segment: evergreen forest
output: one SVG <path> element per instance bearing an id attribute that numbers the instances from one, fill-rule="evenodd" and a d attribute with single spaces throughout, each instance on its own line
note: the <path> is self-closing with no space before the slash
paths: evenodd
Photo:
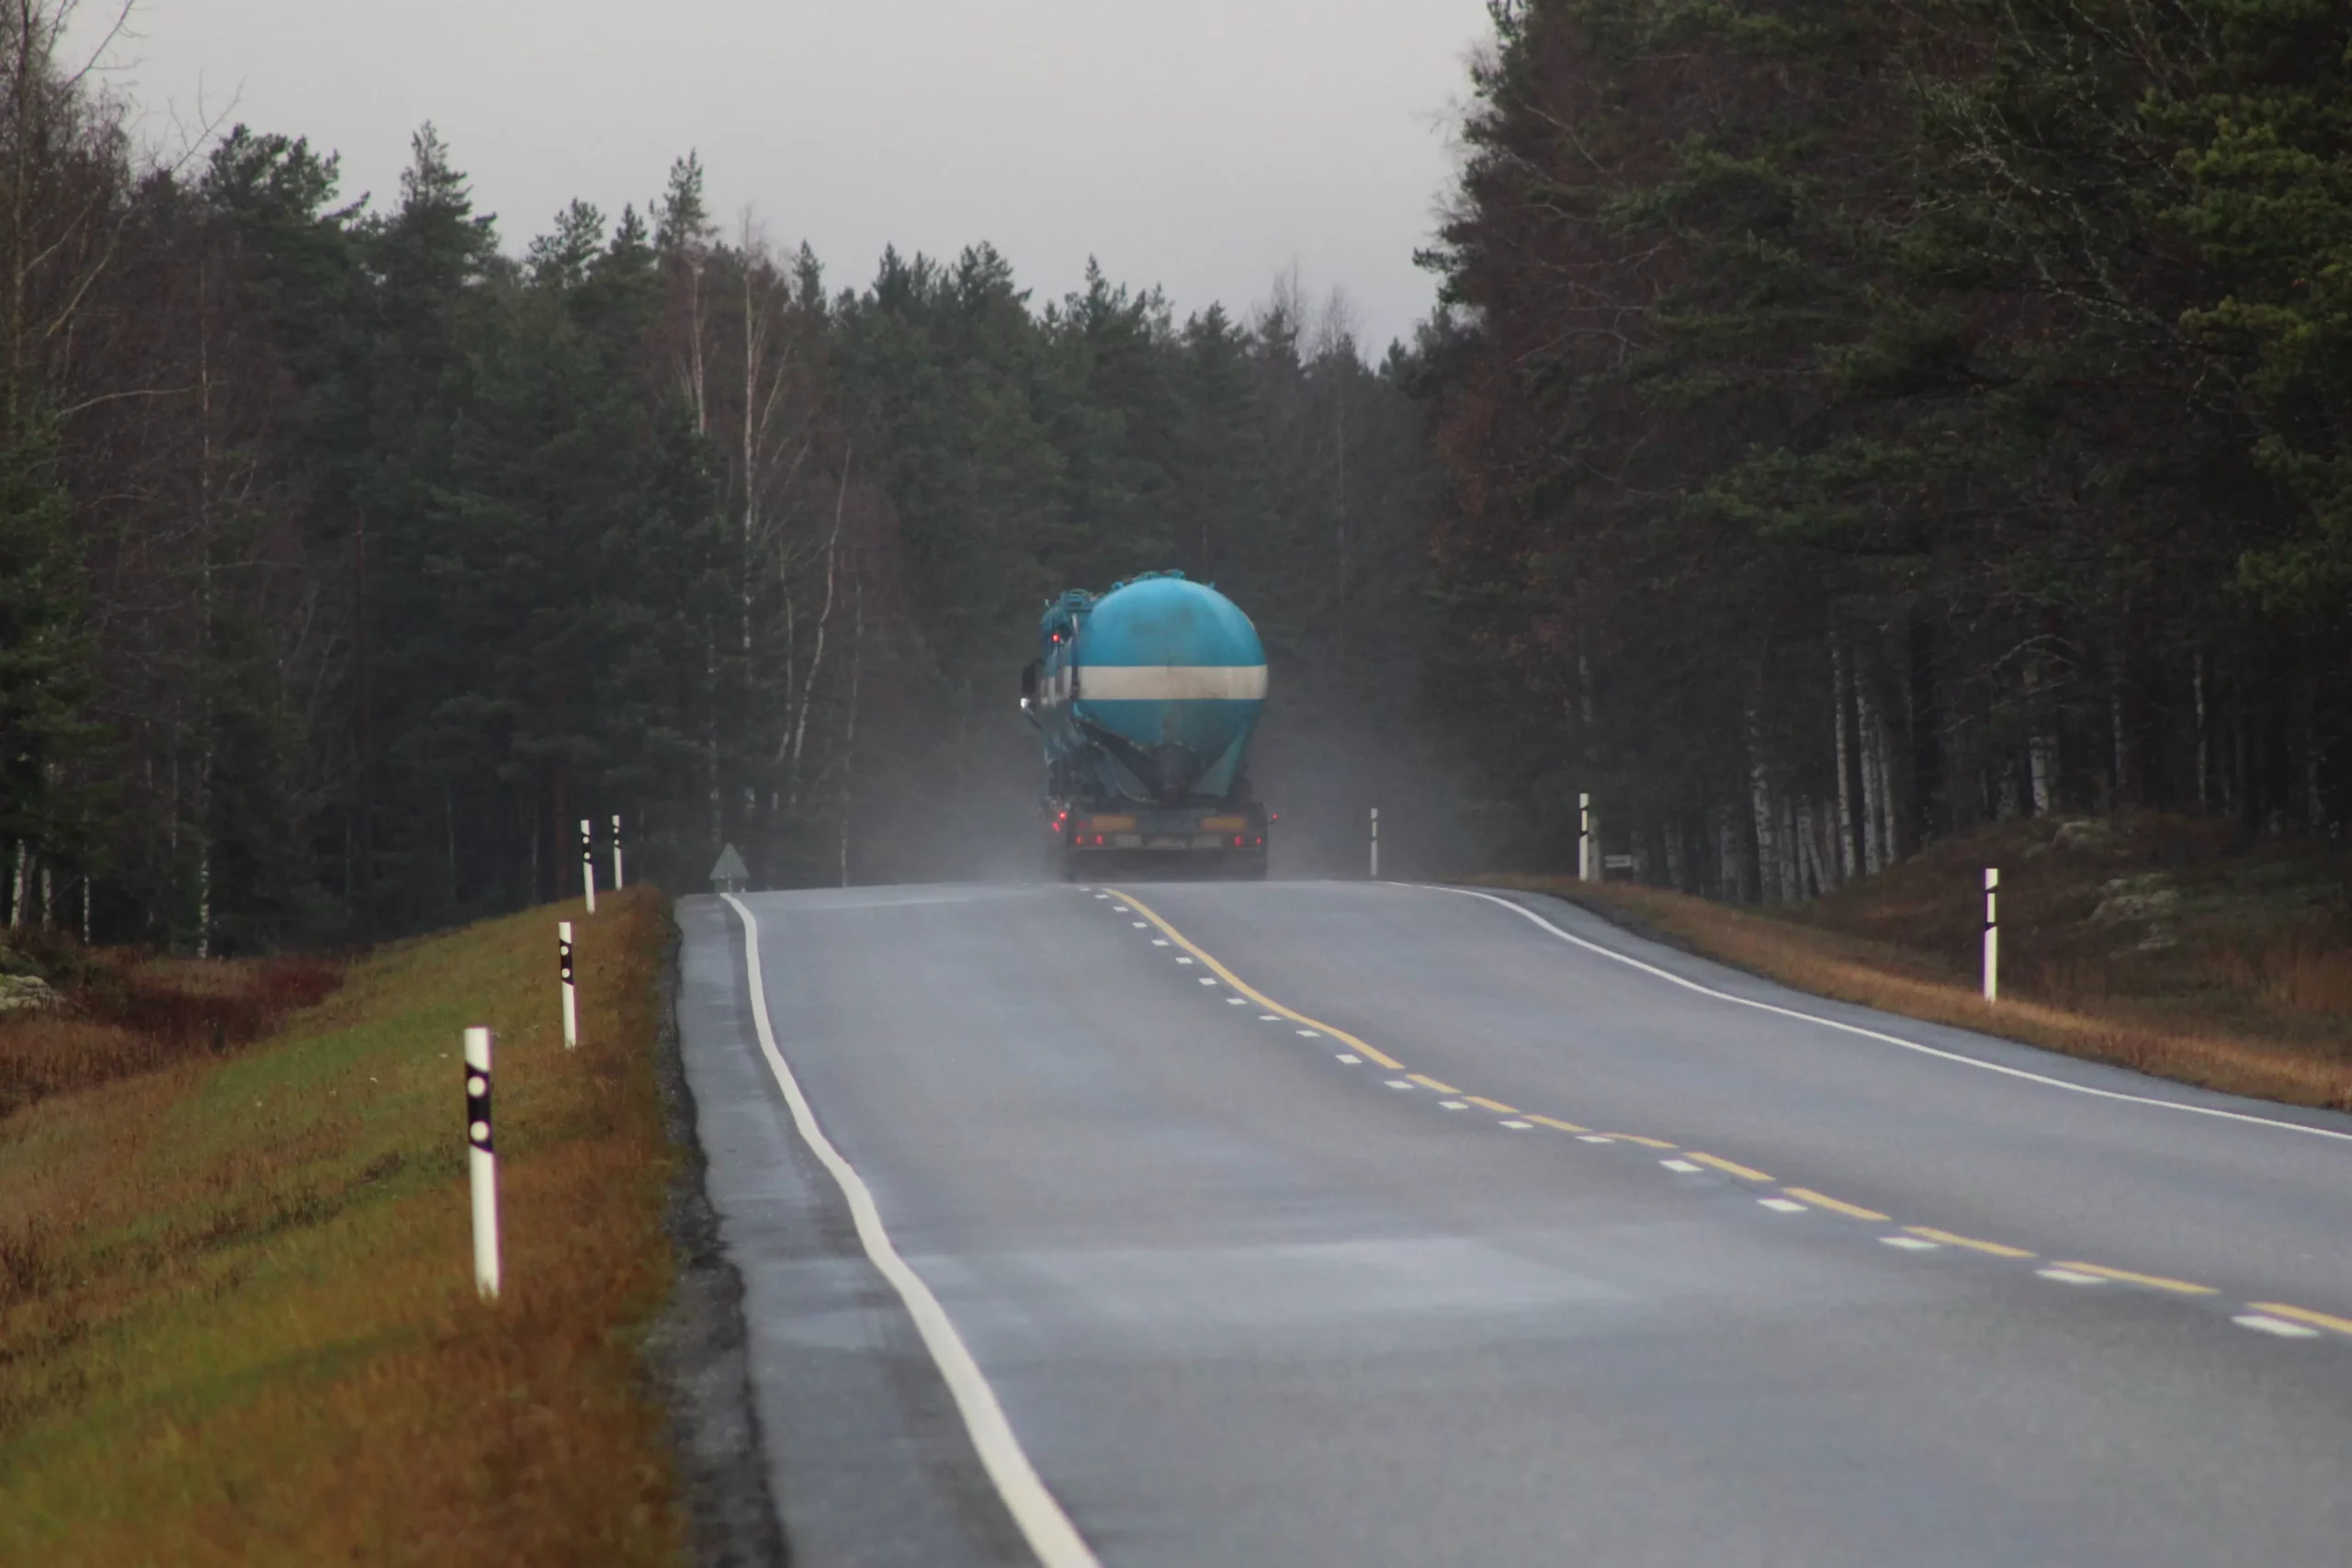
<path id="1" fill-rule="evenodd" d="M 1465 121 L 1463 179 L 1429 261 L 1444 282 L 1445 341 L 1417 389 L 1450 491 L 1432 535 L 1435 579 L 1453 616 L 1477 753 L 1535 840 L 1574 820 L 1573 790 L 1591 790 L 1650 878 L 1734 898 L 1797 900 L 1978 822 L 2022 815 L 2156 808 L 2231 818 L 2253 832 L 2339 832 L 2352 792 L 2352 10 L 2324 0 L 1502 0 Z"/>
<path id="2" fill-rule="evenodd" d="M 632 871 L 692 892 L 730 842 L 765 886 L 1011 874 L 1029 865 L 1038 764 L 1014 692 L 1047 598 L 1170 566 L 1220 585 L 1259 623 L 1275 688 L 1259 772 L 1295 871 L 1353 867 L 1368 805 L 1405 818 L 1401 870 L 1547 869 L 1572 858 L 1580 791 L 1645 878 L 1729 898 L 1793 901 L 1992 818 L 2147 807 L 2232 818 L 2255 832 L 2338 832 L 2352 788 L 2352 15 L 2331 0 L 1500 0 L 1464 89 L 1459 175 L 1425 256 L 1440 302 L 1408 344 L 1361 344 L 1343 300 L 1276 278 L 1263 299 L 1181 310 L 1150 285 L 1104 277 L 1042 301 L 985 243 L 948 258 L 886 253 L 860 282 L 707 207 L 697 158 L 617 214 L 578 202 L 524 231 L 475 208 L 460 149 L 421 129 L 396 193 L 346 191 L 334 155 L 293 133 L 232 127 L 173 157 L 140 146 L 120 105 L 61 54 L 58 12 L 28 0 L 0 17 L 0 895 L 7 919 L 201 954 L 413 932 L 577 891 L 580 818 L 621 823 Z"/>

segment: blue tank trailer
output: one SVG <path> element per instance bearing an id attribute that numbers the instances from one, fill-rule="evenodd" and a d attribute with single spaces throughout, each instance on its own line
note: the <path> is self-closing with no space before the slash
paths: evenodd
<path id="1" fill-rule="evenodd" d="M 1022 709 L 1042 734 L 1046 773 L 1044 813 L 1065 878 L 1081 880 L 1091 867 L 1194 867 L 1254 880 L 1265 876 L 1269 817 L 1248 781 L 1248 750 L 1268 691 L 1264 649 L 1248 615 L 1215 589 L 1170 571 L 1142 575 L 1101 595 L 1072 590 L 1049 604 L 1041 623 L 1039 657 L 1022 672 Z"/>

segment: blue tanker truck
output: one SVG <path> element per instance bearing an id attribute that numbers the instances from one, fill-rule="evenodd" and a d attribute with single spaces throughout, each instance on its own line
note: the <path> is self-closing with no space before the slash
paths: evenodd
<path id="1" fill-rule="evenodd" d="M 1217 591 L 1170 571 L 1142 575 L 1101 595 L 1074 590 L 1050 604 L 1040 625 L 1040 656 L 1023 671 L 1022 710 L 1042 732 L 1046 772 L 1046 818 L 1065 878 L 1081 880 L 1090 868 L 1197 867 L 1247 879 L 1264 877 L 1269 818 L 1248 782 L 1248 749 L 1268 690 L 1264 649 L 1248 615 Z"/>

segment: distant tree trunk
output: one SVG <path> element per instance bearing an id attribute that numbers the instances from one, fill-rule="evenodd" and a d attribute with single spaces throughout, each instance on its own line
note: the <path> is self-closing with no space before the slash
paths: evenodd
<path id="1" fill-rule="evenodd" d="M 716 656 L 717 636 L 710 616 L 706 616 L 704 683 L 707 691 L 704 744 L 709 850 L 715 857 L 724 841 L 724 806 L 718 736 L 722 705 L 718 660 Z"/>
<path id="2" fill-rule="evenodd" d="M 1757 852 L 1758 901 L 1776 904 L 1782 900 L 1781 875 L 1782 856 L 1776 819 L 1777 813 L 1762 750 L 1759 725 L 1755 708 L 1751 702 L 1747 716 L 1749 777 L 1749 804 Z"/>
<path id="3" fill-rule="evenodd" d="M 2323 763 L 2325 747 L 2317 714 L 2316 694 L 2307 687 L 2303 755 L 2303 791 L 2306 805 L 2305 820 L 2307 828 L 2315 834 L 2324 833 L 2330 823 L 2324 788 Z"/>
<path id="4" fill-rule="evenodd" d="M 1714 810 L 1716 860 L 1718 868 L 1718 895 L 1726 902 L 1743 902 L 1748 893 L 1744 854 L 1746 836 L 1739 827 L 1736 812 L 1731 807 L 1719 806 Z"/>
<path id="5" fill-rule="evenodd" d="M 1914 848 L 1930 841 L 1944 830 L 1949 807 L 1941 713 L 1941 691 L 1937 673 L 1939 621 L 1916 614 L 1908 626 L 1905 688 L 1909 788 L 1899 792 L 1902 815 L 1889 833 L 1891 852 L 1900 856 L 1906 842 Z"/>
<path id="6" fill-rule="evenodd" d="M 2032 814 L 2046 818 L 2056 810 L 2058 752 L 2057 740 L 2038 701 L 2041 684 L 2039 654 L 2025 662 L 2023 679 L 2030 728 L 2028 743 L 2029 779 Z"/>
<path id="7" fill-rule="evenodd" d="M 1837 863 L 1841 882 L 1853 878 L 1862 859 L 1856 812 L 1855 766 L 1849 737 L 1852 704 L 1851 681 L 1846 649 L 1841 639 L 1832 645 L 1833 721 L 1836 777 Z"/>
<path id="8" fill-rule="evenodd" d="M 792 720 L 777 760 L 786 765 L 786 785 L 792 808 L 797 809 L 800 795 L 801 765 L 816 685 L 823 662 L 830 623 L 836 600 L 841 555 L 840 543 L 845 513 L 846 492 L 850 479 L 853 447 L 844 446 L 834 514 L 825 549 L 826 587 L 808 661 Z"/>
<path id="9" fill-rule="evenodd" d="M 366 514 L 356 515 L 354 540 L 355 601 L 354 633 L 356 729 L 359 754 L 357 761 L 358 829 L 357 832 L 358 906 L 362 939 L 371 938 L 375 925 L 375 826 L 377 785 L 377 754 L 374 732 Z M 537 842 L 533 846 L 534 894 L 537 889 Z"/>
<path id="10" fill-rule="evenodd" d="M 1891 860 L 1891 845 L 1885 827 L 1892 815 L 1887 799 L 1884 733 L 1866 680 L 1857 679 L 1855 685 L 1860 759 L 1860 779 L 1862 797 L 1863 864 L 1866 874 L 1875 875 L 1887 867 Z"/>
<path id="11" fill-rule="evenodd" d="M 214 464 L 210 318 L 207 297 L 209 268 L 199 251 L 197 282 L 198 427 L 197 531 L 198 601 L 196 632 L 198 755 L 191 821 L 197 839 L 198 913 L 195 953 L 199 960 L 210 957 L 214 911 L 214 836 L 211 812 L 216 724 L 208 668 L 211 661 L 214 615 L 213 506 Z"/>
<path id="12" fill-rule="evenodd" d="M 1803 842 L 1804 804 L 1784 795 L 1780 796 L 1778 818 L 1776 822 L 1781 853 L 1780 883 L 1782 902 L 1800 903 L 1804 898 Z"/>
<path id="13" fill-rule="evenodd" d="M 2193 654 L 2192 682 L 2195 730 L 2195 795 L 2199 814 L 2210 814 L 2211 742 L 2209 725 L 2206 657 L 2201 648 Z"/>
<path id="14" fill-rule="evenodd" d="M 550 843 L 555 852 L 555 898 L 560 902 L 572 895 L 571 836 L 577 829 L 571 813 L 570 768 L 566 759 L 559 754 L 552 764 L 551 802 L 554 817 L 554 835 Z"/>
<path id="15" fill-rule="evenodd" d="M 847 705 L 843 735 L 840 795 L 839 884 L 846 888 L 851 883 L 850 866 L 854 795 L 854 745 L 860 697 L 864 635 L 863 579 L 860 573 L 853 581 L 854 615 Z"/>

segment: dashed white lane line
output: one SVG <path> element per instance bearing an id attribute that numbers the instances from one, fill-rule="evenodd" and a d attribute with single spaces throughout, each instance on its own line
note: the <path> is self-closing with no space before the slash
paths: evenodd
<path id="1" fill-rule="evenodd" d="M 1242 1006 L 1249 1005 L 1247 998 L 1238 997 L 1227 997 L 1226 999 L 1228 1005 Z"/>
<path id="2" fill-rule="evenodd" d="M 2316 1328 L 2260 1314 L 2247 1314 L 2233 1316 L 2232 1321 L 2242 1326 L 2282 1337 L 2301 1339 L 2320 1337 L 2321 1331 Z"/>
<path id="3" fill-rule="evenodd" d="M 1114 904 L 1114 912 L 1132 912 L 1127 906 Z"/>
<path id="4" fill-rule="evenodd" d="M 1164 948 L 1170 945 L 1169 942 L 1164 939 L 1152 939 L 1152 945 L 1159 947 Z"/>
<path id="5" fill-rule="evenodd" d="M 1140 920 L 1130 922 L 1135 929 L 1148 929 L 1148 922 Z"/>
<path id="6" fill-rule="evenodd" d="M 1106 901 L 1110 898 L 1110 895 L 1103 893 L 1096 893 L 1092 896 L 1098 899 Z"/>
<path id="7" fill-rule="evenodd" d="M 2302 1339 L 2322 1337 L 2322 1331 L 2315 1327 L 2257 1311 L 2234 1315 L 2232 1321 L 2241 1326 L 2283 1338 Z M 2109 1282 L 2110 1278 L 2139 1281 L 2143 1278 L 2109 1270 L 2094 1273 L 2085 1271 L 2095 1266 L 2082 1265 L 2075 1268 L 2049 1267 L 2035 1270 L 2038 1276 L 2053 1281 L 2075 1285 L 2096 1285 Z M 1908 1227 L 1914 1234 L 1883 1235 L 1878 1238 L 1882 1244 L 1896 1249 L 1917 1252 L 1941 1250 L 1941 1239 L 1928 1239 L 1928 1235 L 1941 1235 L 1926 1231 L 1925 1227 Z M 1757 1199 L 1760 1205 L 1778 1213 L 1806 1213 L 1810 1205 L 1787 1198 L 1775 1196 Z M 1657 1161 L 1662 1168 L 1682 1174 L 1703 1174 L 1701 1165 L 1676 1156 Z M 1952 1237 L 1962 1244 L 2007 1256 L 2031 1256 L 2016 1249 L 1998 1247 L 1992 1244 L 1966 1242 L 1965 1238 Z M 2188 1286 L 2177 1281 L 2149 1279 L 2143 1281 L 2186 1292 L 2210 1293 L 2210 1288 Z M 1502 1128 L 1514 1131 L 1533 1130 L 1534 1122 L 1514 1117 L 1501 1119 L 1498 1124 Z M 1579 1134 L 1579 1141 L 1595 1144 L 1611 1144 L 1620 1140 L 1615 1136 L 1593 1134 Z M 1385 1079 L 1387 1088 L 1408 1092 L 1417 1086 L 1407 1078 Z M 1463 1111 L 1470 1108 L 1470 1101 L 1464 1100 L 1445 1100 L 1440 1101 L 1442 1108 L 1451 1111 Z M 1568 935 L 1538 918 L 1529 915 L 1530 919 L 1580 946 L 1592 946 Z M 1346 1065 L 1360 1065 L 1363 1059 L 1354 1054 L 1337 1054 L 1336 1060 Z M 1302 1029 L 1295 1032 L 1305 1038 L 1320 1038 L 1319 1031 Z M 1227 997 L 1229 1005 L 1247 1006 L 1249 1001 L 1242 997 Z M 1262 1021 L 1282 1021 L 1278 1014 L 1261 1013 L 1260 1017 Z M 1678 981 L 1679 977 L 1664 976 L 1695 990 L 1706 990 L 1710 988 Z M 1635 1139 L 1655 1146 L 1672 1147 L 1659 1140 Z M 1177 963 L 1189 965 L 1196 962 L 1191 956 L 1178 956 Z M 1214 987 L 1219 983 L 1216 978 L 1203 977 L 1200 984 Z M 1170 943 L 1165 939 L 1154 939 L 1153 946 L 1167 947 Z M 1126 905 L 1114 906 L 1118 913 L 1131 912 Z M 1146 921 L 1135 921 L 1135 929 L 1148 929 Z M 1891 1043 L 1920 1048 L 1912 1043 L 1896 1040 Z M 1857 1033 L 1875 1032 L 1842 1026 Z M 1768 1179 L 1761 1172 L 1753 1173 L 1757 1179 Z M 1630 961 L 1637 967 L 1650 968 L 1637 961 Z M 1612 958 L 1623 956 L 1598 949 Z M 1109 894 L 1096 894 L 1097 898 L 1109 899 Z M 1750 1174 L 1737 1168 L 1731 1168 L 1737 1174 Z M 1827 1020 L 1811 1019 L 1810 1021 L 1830 1023 Z M 1506 1106 L 1493 1105 L 1494 1110 L 1510 1110 Z M 1767 1007 L 1765 1010 L 1782 1011 L 1786 1010 Z M 1851 1210 L 1859 1218 L 1865 1211 Z M 2109 1098 L 2141 1098 L 2116 1095 Z M 1849 1206 L 1832 1203 L 1834 1207 L 1846 1208 Z M 1945 1055 L 1928 1048 L 1932 1055 Z M 2020 1077 L 2039 1077 L 2035 1075 L 2017 1074 Z M 1745 999 L 1726 997 L 1730 1001 Z M 2243 1116 L 2235 1119 L 2259 1120 Z M 2062 1084 L 2058 1087 L 2075 1087 Z"/>

